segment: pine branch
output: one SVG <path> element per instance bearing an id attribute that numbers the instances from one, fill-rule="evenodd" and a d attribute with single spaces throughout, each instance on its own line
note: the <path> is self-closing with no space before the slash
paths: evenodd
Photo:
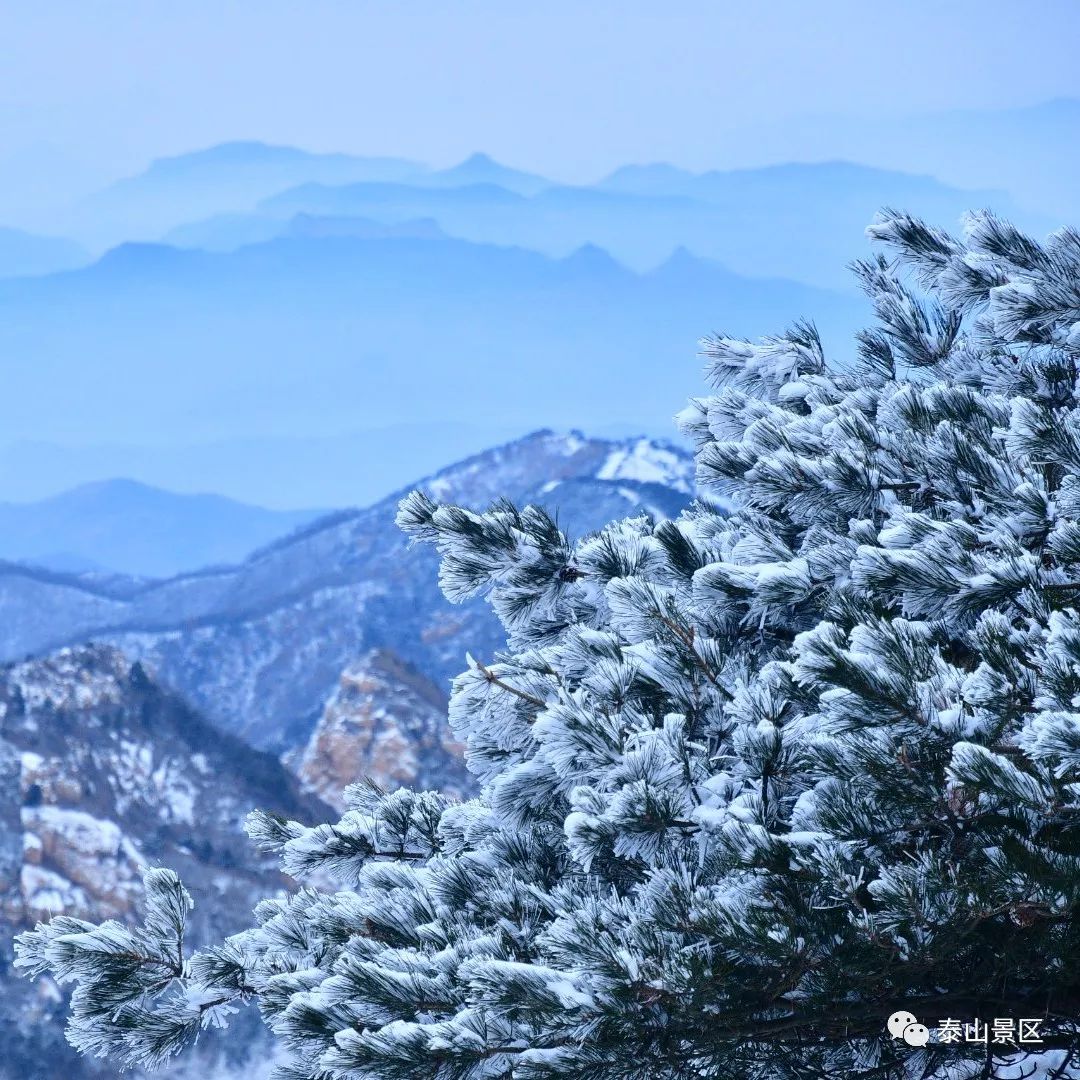
<path id="1" fill-rule="evenodd" d="M 476 666 L 488 683 L 496 686 L 541 709 L 546 708 L 547 702 L 507 683 L 500 678 L 480 661 L 475 661 Z"/>
<path id="2" fill-rule="evenodd" d="M 379 850 L 364 837 L 364 842 L 369 844 L 371 850 L 364 853 L 366 858 L 380 858 L 388 860 L 413 860 L 417 861 L 425 860 L 431 856 L 421 852 L 410 852 L 403 849 L 395 852 Z M 336 827 L 330 826 L 331 831 L 338 839 L 349 839 L 341 836 Z"/>
<path id="3" fill-rule="evenodd" d="M 133 960 L 146 967 L 160 967 L 172 973 L 174 977 L 180 977 L 183 969 L 183 958 L 181 953 L 178 959 L 178 963 L 128 950 L 113 955 L 119 955 Z"/>
<path id="4" fill-rule="evenodd" d="M 653 613 L 663 625 L 673 632 L 680 641 L 687 649 L 696 666 L 700 669 L 710 683 L 724 696 L 730 700 L 732 696 L 720 680 L 718 674 L 713 671 L 695 648 L 695 627 L 690 627 L 688 631 L 679 626 L 656 609 Z"/>

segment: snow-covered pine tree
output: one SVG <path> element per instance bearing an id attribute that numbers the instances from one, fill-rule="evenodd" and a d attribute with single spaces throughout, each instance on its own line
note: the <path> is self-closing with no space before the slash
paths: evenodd
<path id="1" fill-rule="evenodd" d="M 854 267 L 876 310 L 876 325 L 858 335 L 857 359 L 830 366 L 810 324 L 757 344 L 717 336 L 704 345 L 715 394 L 693 401 L 680 423 L 695 443 L 702 500 L 675 521 L 624 520 L 573 543 L 543 510 L 498 504 L 482 514 L 409 496 L 399 523 L 442 554 L 441 585 L 451 601 L 486 593 L 508 631 L 507 654 L 470 665 L 455 682 L 451 716 L 483 794 L 462 804 L 431 794 L 353 786 L 341 821 L 311 828 L 256 813 L 249 831 L 293 875 L 336 879 L 342 891 L 307 889 L 260 905 L 255 928 L 191 955 L 183 940 L 189 897 L 166 869 L 147 874 L 147 922 L 137 929 L 58 918 L 19 938 L 18 965 L 76 983 L 69 1034 L 75 1046 L 135 1064 L 156 1065 L 241 1003 L 255 1002 L 290 1057 L 278 1075 L 295 1080 L 716 1080 L 1018 1075 L 1022 1046 L 940 1041 L 915 1049 L 888 1037 L 885 1018 L 902 1007 L 931 1027 L 941 1019 L 1041 1018 L 1041 1075 L 1067 1075 L 1080 1041 L 1080 612 L 1080 233 L 1064 229 L 1041 246 L 987 213 L 972 215 L 960 240 L 898 212 L 882 213 L 869 232 L 889 250 Z M 735 501 L 729 517 L 708 503 L 710 492 Z"/>

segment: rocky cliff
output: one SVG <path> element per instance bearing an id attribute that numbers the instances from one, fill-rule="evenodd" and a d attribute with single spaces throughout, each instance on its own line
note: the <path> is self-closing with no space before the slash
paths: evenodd
<path id="1" fill-rule="evenodd" d="M 367 776 L 386 788 L 405 786 L 423 789 L 434 788 L 459 796 L 472 790 L 463 762 L 461 746 L 454 740 L 447 723 L 447 698 L 443 691 L 413 667 L 386 650 L 374 650 L 347 667 L 305 747 L 286 759 L 296 771 L 304 787 L 340 811 L 346 807 L 341 794 L 346 785 Z"/>
<path id="2" fill-rule="evenodd" d="M 94 920 L 139 918 L 141 867 L 159 864 L 176 868 L 194 896 L 193 938 L 205 941 L 242 928 L 257 900 L 291 886 L 270 860 L 258 854 L 240 830 L 244 815 L 257 806 L 311 822 L 326 819 L 331 811 L 301 787 L 276 759 L 217 731 L 115 649 L 99 646 L 63 650 L 46 658 L 0 667 L 0 1076 L 27 1080 L 113 1076 L 108 1065 L 75 1057 L 62 1040 L 63 994 L 49 979 L 30 984 L 11 971 L 11 936 L 58 912 Z M 226 1051 L 236 1061 L 255 1048 L 266 1050 L 256 1019 L 242 1018 L 237 1040 L 205 1040 L 199 1066 L 208 1071 Z"/>

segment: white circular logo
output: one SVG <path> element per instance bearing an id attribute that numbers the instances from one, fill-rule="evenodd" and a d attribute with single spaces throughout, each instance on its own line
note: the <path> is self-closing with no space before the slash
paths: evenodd
<path id="1" fill-rule="evenodd" d="M 888 1031 L 894 1039 L 901 1038 L 906 1027 L 917 1023 L 917 1019 L 912 1013 L 905 1011 L 897 1011 L 890 1016 L 887 1022 Z"/>
<path id="2" fill-rule="evenodd" d="M 920 1047 L 927 1045 L 929 1041 L 929 1030 L 925 1025 L 917 1023 L 908 1025 L 903 1032 L 903 1039 L 909 1046 Z"/>
<path id="3" fill-rule="evenodd" d="M 924 1025 L 919 1023 L 914 1015 L 910 1012 L 901 1010 L 894 1013 L 888 1018 L 887 1027 L 890 1034 L 894 1039 L 902 1039 L 908 1046 L 919 1047 L 927 1045 L 929 1041 L 929 1029 Z"/>

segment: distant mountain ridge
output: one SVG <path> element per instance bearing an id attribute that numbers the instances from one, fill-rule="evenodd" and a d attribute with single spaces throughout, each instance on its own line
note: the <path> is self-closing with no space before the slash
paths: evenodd
<path id="1" fill-rule="evenodd" d="M 26 498 L 80 481 L 128 474 L 123 467 L 99 471 L 75 462 L 71 479 L 34 488 L 37 461 L 12 462 L 27 443 L 93 448 L 104 442 L 165 453 L 176 447 L 207 459 L 210 446 L 291 437 L 309 443 L 342 432 L 426 426 L 443 461 L 461 451 L 460 440 L 440 440 L 439 427 L 458 422 L 477 428 L 476 447 L 541 423 L 593 429 L 624 422 L 640 430 L 663 431 L 697 376 L 696 341 L 711 330 L 754 338 L 809 315 L 819 323 L 832 361 L 850 360 L 852 334 L 868 317 L 846 265 L 868 251 L 864 227 L 882 203 L 901 205 L 953 229 L 962 210 L 985 203 L 1038 234 L 1058 225 L 999 191 L 960 190 L 930 176 L 833 160 L 692 173 L 671 165 L 625 166 L 593 185 L 565 185 L 477 154 L 444 170 L 397 158 L 318 153 L 248 141 L 165 158 L 99 194 L 83 209 L 111 246 L 96 263 L 60 273 L 0 280 L 0 356 L 11 357 L 5 391 L 23 406 L 10 412 L 0 462 L 0 497 Z M 392 460 L 416 456 L 400 441 L 325 464 L 337 478 L 323 485 L 317 460 L 308 493 L 299 467 L 273 448 L 265 472 L 290 478 L 294 487 L 270 493 L 276 506 L 344 505 L 393 487 Z M 270 506 L 254 451 L 220 462 L 232 496 Z M 1075 109 L 1068 103 L 1023 114 L 1045 134 L 1070 127 Z M 54 551 L 53 565 L 76 568 L 94 563 Z M 350 467 L 360 478 L 354 500 L 345 473 Z M 148 468 L 139 478 L 166 484 Z"/>
<path id="2" fill-rule="evenodd" d="M 940 226 L 953 228 L 965 210 L 990 205 L 1022 226 L 1044 231 L 1057 223 L 1022 208 L 1004 191 L 962 190 L 925 176 L 832 160 L 693 174 L 667 165 L 622 168 L 592 187 L 551 184 L 528 192 L 483 181 L 449 189 L 424 182 L 326 184 L 311 181 L 262 200 L 246 228 L 268 232 L 267 217 L 287 222 L 296 213 L 370 218 L 388 223 L 416 217 L 433 218 L 446 233 L 474 242 L 516 244 L 557 258 L 591 242 L 638 271 L 656 266 L 679 245 L 745 275 L 786 277 L 809 283 L 849 286 L 844 267 L 863 248 L 863 229 L 883 205 L 900 205 Z M 221 243 L 212 226 L 189 225 L 181 235 L 188 243 L 201 236 L 205 244 Z"/>
<path id="3" fill-rule="evenodd" d="M 719 142 L 723 164 L 696 175 L 669 163 L 617 168 L 606 176 L 576 186 L 581 191 L 695 192 L 697 198 L 719 177 L 760 170 L 846 166 L 850 170 L 919 173 L 945 187 L 996 190 L 993 206 L 1035 228 L 1077 213 L 1072 148 L 1080 143 L 1080 98 L 1061 98 L 1020 107 L 946 110 L 896 116 L 814 115 L 754 127 L 753 131 L 728 130 Z M 173 229 L 216 214 L 250 212 L 258 200 L 306 183 L 344 184 L 363 180 L 439 188 L 488 184 L 529 196 L 566 185 L 501 163 L 480 151 L 445 169 L 405 158 L 307 150 L 252 140 L 236 140 L 152 160 L 139 174 L 125 177 L 85 197 L 58 230 L 100 250 L 123 241 L 156 239 Z M 893 182 L 888 202 L 903 202 L 904 188 Z M 788 274 L 782 265 L 764 272 Z M 600 235 L 586 238 L 610 247 Z M 927 215 L 933 211 L 914 205 L 913 210 Z"/>
<path id="4" fill-rule="evenodd" d="M 214 145 L 203 149 L 154 159 L 143 172 L 132 178 L 186 177 L 221 170 L 278 168 L 282 169 L 313 168 L 339 169 L 348 172 L 360 169 L 369 172 L 381 171 L 396 175 L 412 175 L 427 171 L 428 167 L 420 163 L 396 157 L 376 156 L 360 156 L 339 152 L 314 152 L 287 145 L 271 144 L 256 140 L 235 140 Z"/>
<path id="5" fill-rule="evenodd" d="M 883 204 L 902 205 L 940 225 L 952 225 L 963 210 L 988 204 L 1036 231 L 1057 223 L 1021 206 L 1005 191 L 961 190 L 939 180 L 924 166 L 921 175 L 842 159 L 692 173 L 672 165 L 624 166 L 592 184 L 568 185 L 503 165 L 481 152 L 446 170 L 398 160 L 310 154 L 290 148 L 236 143 L 154 162 L 143 174 L 120 182 L 99 197 L 120 200 L 134 216 L 147 197 L 176 202 L 180 188 L 221 184 L 217 205 L 202 215 L 174 211 L 172 224 L 155 231 L 142 228 L 114 231 L 114 240 L 163 238 L 182 245 L 221 250 L 286 234 L 287 228 L 268 219 L 286 220 L 295 213 L 367 217 L 393 225 L 407 217 L 431 218 L 452 235 L 481 242 L 519 244 L 558 257 L 586 243 L 595 243 L 639 270 L 658 263 L 678 243 L 743 273 L 842 283 L 842 268 L 868 219 Z M 790 250 L 821 251 L 814 264 L 792 262 Z M 786 247 L 770 240 L 769 222 L 787 241 Z M 828 258 L 838 243 L 841 258 Z"/>
<path id="6" fill-rule="evenodd" d="M 315 180 L 341 183 L 358 180 L 406 180 L 428 172 L 427 166 L 400 158 L 362 157 L 339 153 L 315 153 L 288 146 L 272 145 L 256 141 L 234 141 L 187 153 L 156 159 L 141 173 L 120 180 L 84 199 L 74 210 L 68 230 L 96 246 L 111 246 L 124 240 L 153 239 L 166 230 L 205 214 L 252 209 L 258 200 L 294 184 Z"/>
<path id="7" fill-rule="evenodd" d="M 124 240 L 149 240 L 208 212 L 221 213 L 251 210 L 258 200 L 295 185 L 305 183 L 346 183 L 358 181 L 404 183 L 447 189 L 483 183 L 520 194 L 534 194 L 553 183 L 540 176 L 504 166 L 480 152 L 449 168 L 436 170 L 418 162 L 400 158 L 312 152 L 293 147 L 240 140 L 154 160 L 141 173 L 121 179 L 85 199 L 75 211 L 68 228 L 98 245 L 113 245 Z"/>
<path id="8" fill-rule="evenodd" d="M 763 161 L 810 161 L 828 157 L 865 162 L 885 169 L 901 168 L 934 175 L 944 183 L 961 187 L 988 186 L 1009 191 L 1012 202 L 1038 213 L 1058 226 L 1075 222 L 1080 215 L 1080 199 L 1075 181 L 1080 150 L 1080 97 L 1063 97 L 1027 105 L 999 108 L 959 108 L 898 115 L 807 115 L 768 125 L 757 124 L 752 131 L 731 131 L 730 143 L 738 148 L 739 164 L 756 164 Z"/>
<path id="9" fill-rule="evenodd" d="M 77 268 L 92 261 L 91 254 L 78 244 L 66 238 L 33 234 L 19 229 L 0 227 L 0 278 L 33 276 Z"/>
<path id="10" fill-rule="evenodd" d="M 488 154 L 477 152 L 455 166 L 441 170 L 434 170 L 417 178 L 415 182 L 422 186 L 443 187 L 460 187 L 476 185 L 494 185 L 521 195 L 532 195 L 555 185 L 553 181 L 539 175 L 508 167 L 496 161 Z"/>
<path id="11" fill-rule="evenodd" d="M 717 169 L 695 172 L 664 163 L 622 166 L 595 184 L 598 189 L 644 196 L 670 196 L 696 199 L 702 201 L 727 201 L 751 195 L 788 193 L 794 186 L 839 194 L 854 189 L 885 194 L 903 183 L 913 195 L 938 197 L 949 188 L 928 172 L 915 172 L 894 168 L 883 168 L 842 159 L 808 162 L 790 162 L 730 169 Z M 985 199 L 1008 200 L 1006 191 L 971 190 L 966 194 Z"/>
<path id="12" fill-rule="evenodd" d="M 719 329 L 752 336 L 775 332 L 808 313 L 817 320 L 827 341 L 848 341 L 865 308 L 861 299 L 782 279 L 749 279 L 709 260 L 682 255 L 670 266 L 638 274 L 590 246 L 559 260 L 526 249 L 437 236 L 377 237 L 289 236 L 220 254 L 148 244 L 123 244 L 86 269 L 48 277 L 0 282 L 0 355 L 34 355 L 39 363 L 10 365 L 4 392 L 26 405 L 7 419 L 7 438 L 80 445 L 107 438 L 118 443 L 189 444 L 286 431 L 305 436 L 370 427 L 462 421 L 475 427 L 490 445 L 493 429 L 526 431 L 537 422 L 582 429 L 619 422 L 650 431 L 665 430 L 700 373 L 695 348 L 703 333 Z M 354 463 L 355 469 L 380 468 L 378 460 Z"/>
<path id="13" fill-rule="evenodd" d="M 252 550 L 321 515 L 324 511 L 276 511 L 248 505 L 216 495 L 181 495 L 129 480 L 116 479 L 87 484 L 46 499 L 28 503 L 0 503 L 0 559 L 33 564 L 49 569 L 79 572 L 88 570 L 163 578 L 209 565 L 237 563 Z"/>

